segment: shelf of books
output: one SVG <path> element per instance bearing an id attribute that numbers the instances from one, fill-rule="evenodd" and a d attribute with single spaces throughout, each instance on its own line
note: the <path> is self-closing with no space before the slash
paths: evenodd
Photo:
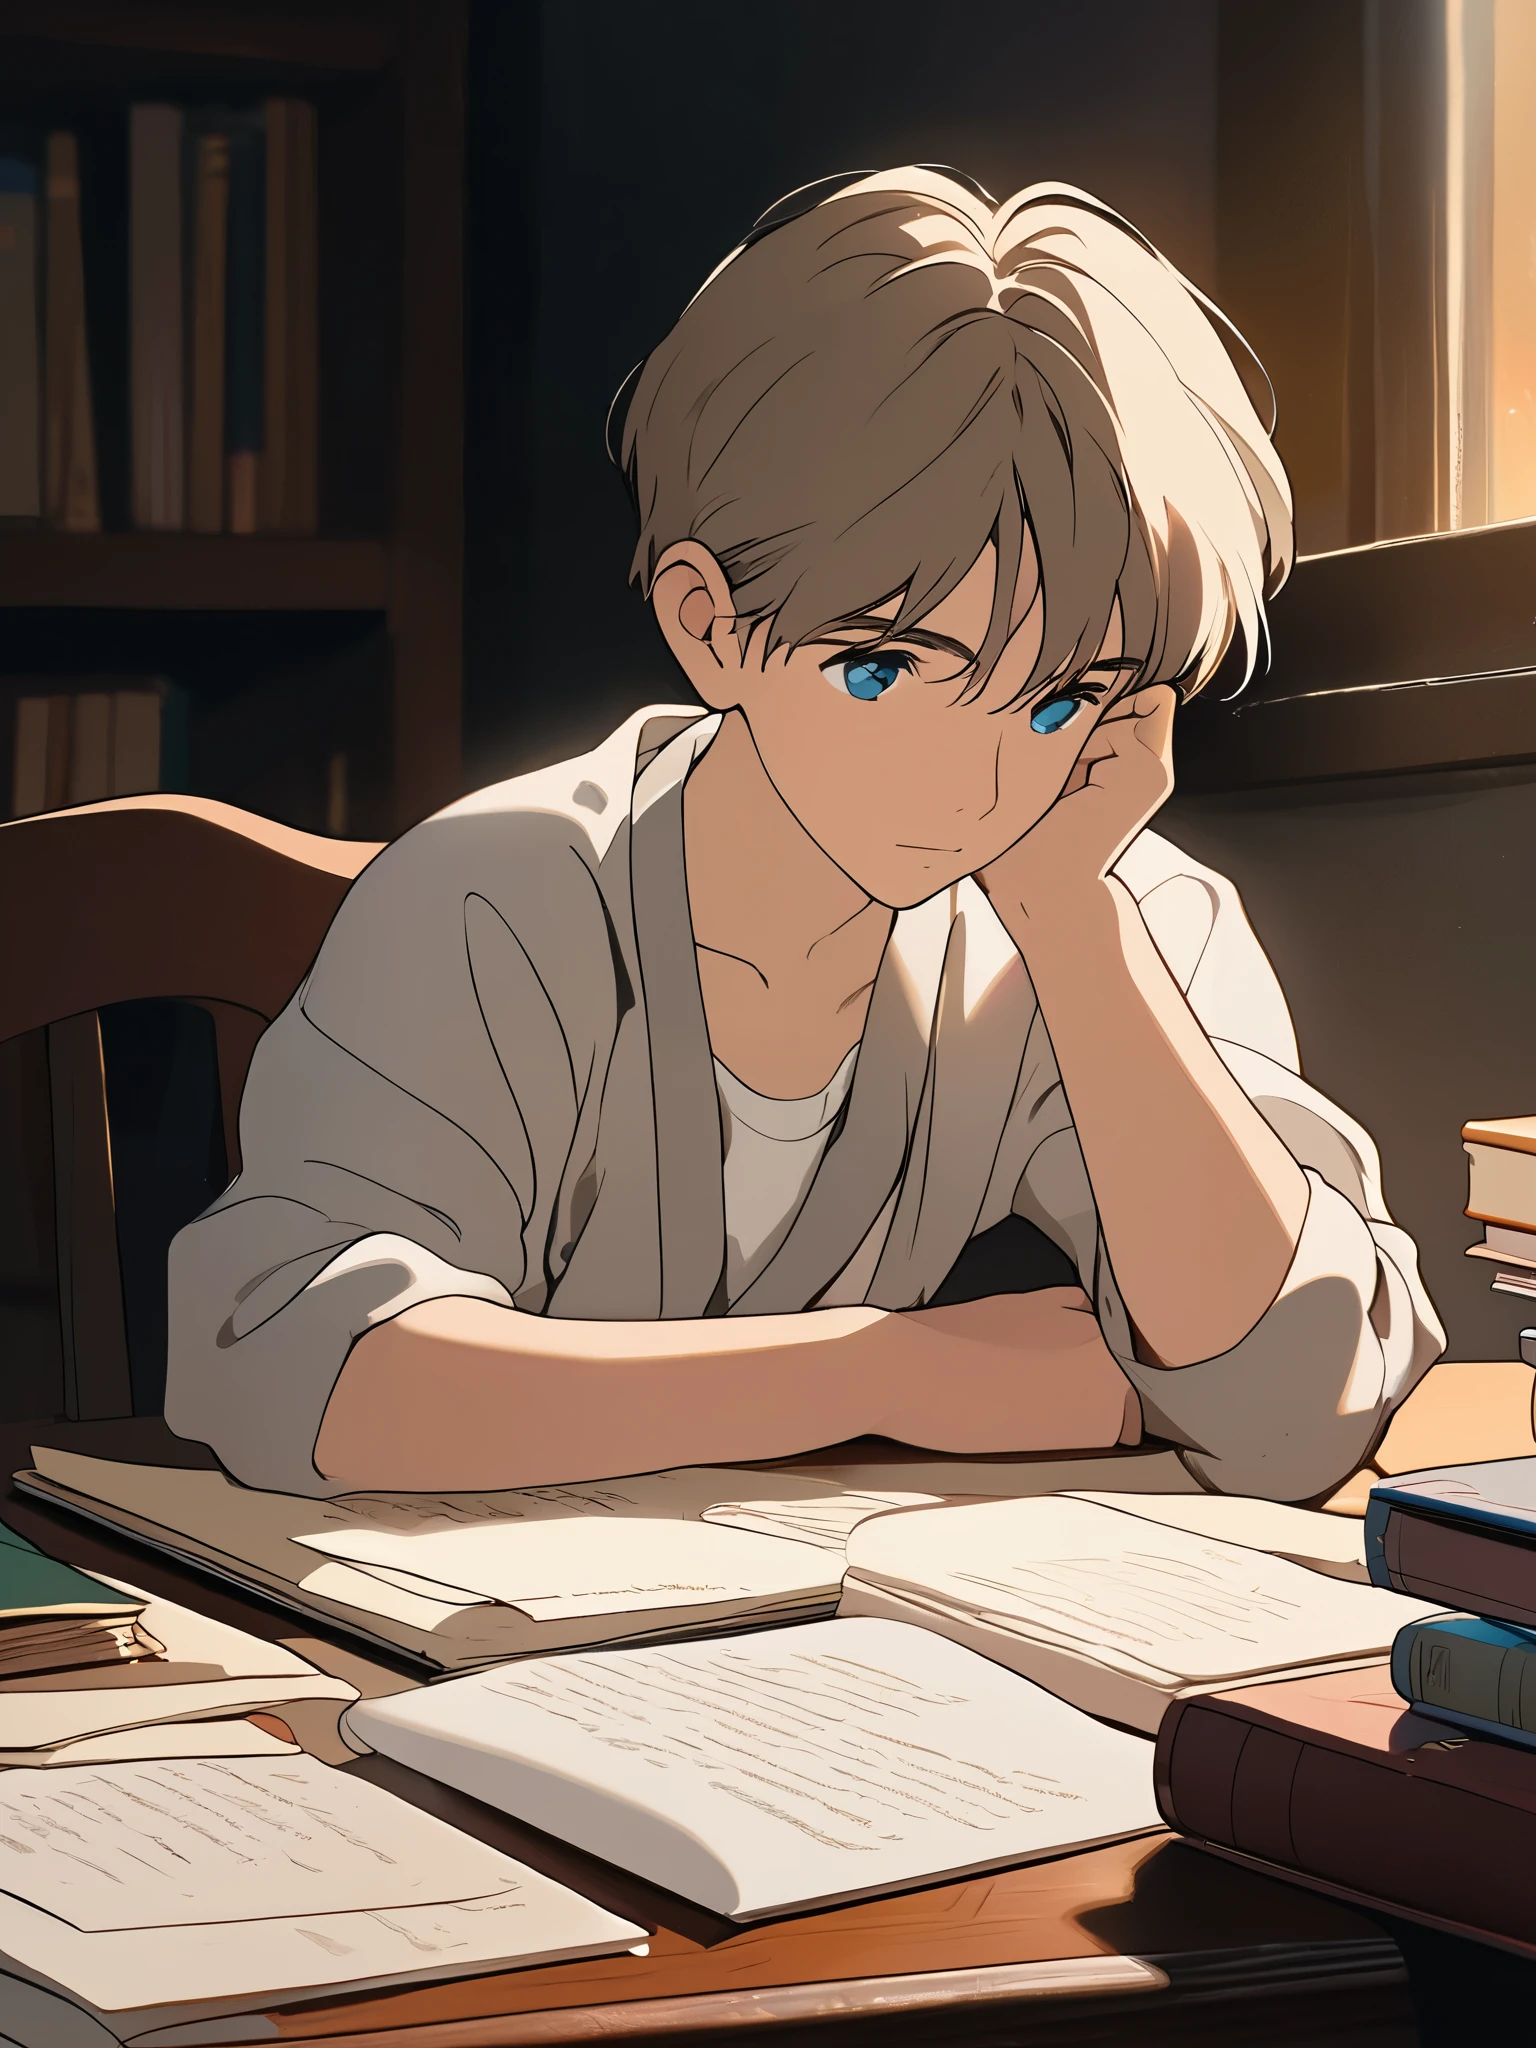
<path id="1" fill-rule="evenodd" d="M 0 608 L 12 615 L 0 670 L 0 718 L 11 723 L 14 700 L 69 691 L 73 671 L 96 696 L 116 663 L 98 615 L 133 614 L 113 689 L 168 685 L 186 696 L 190 789 L 258 809 L 272 804 L 271 786 L 241 781 L 249 747 L 220 751 L 213 729 L 249 732 L 263 717 L 289 721 L 283 744 L 308 765 L 285 784 L 284 823 L 334 830 L 338 726 L 352 720 L 364 750 L 393 745 L 395 768 L 369 815 L 341 821 L 355 835 L 380 837 L 457 792 L 462 440 L 460 262 L 464 0 L 393 0 L 298 9 L 252 0 L 236 14 L 212 0 L 107 7 L 61 2 L 0 15 Z M 266 669 L 249 659 L 251 614 L 293 615 L 293 631 L 266 638 Z M 346 645 L 303 621 L 349 614 L 375 623 Z M 193 614 L 229 616 L 226 646 L 175 624 Z M 229 677 L 237 672 L 250 701 L 232 724 Z M 48 613 L 46 645 L 21 615 Z M 149 622 L 164 614 L 163 646 Z M 0 804 L 17 816 L 15 787 Z"/>

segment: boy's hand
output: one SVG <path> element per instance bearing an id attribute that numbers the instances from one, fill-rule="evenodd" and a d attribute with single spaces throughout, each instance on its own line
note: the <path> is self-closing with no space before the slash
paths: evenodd
<path id="1" fill-rule="evenodd" d="M 1096 886 L 1173 789 L 1172 727 L 1178 692 L 1170 684 L 1142 688 L 1116 706 L 1094 726 L 1058 798 L 1033 828 L 975 878 L 999 905 L 1017 906 L 1031 920 L 1065 909 L 1079 892 Z"/>

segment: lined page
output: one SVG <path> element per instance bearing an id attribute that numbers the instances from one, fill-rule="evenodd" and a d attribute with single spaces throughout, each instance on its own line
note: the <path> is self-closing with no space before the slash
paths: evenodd
<path id="1" fill-rule="evenodd" d="M 184 1759 L 6 1771 L 0 1775 L 0 1890 L 49 1912 L 79 1930 L 99 1932 L 443 1903 L 498 1894 L 517 1876 L 518 1867 L 497 1852 L 373 1785 L 298 1754 L 278 1758 Z"/>
<path id="2" fill-rule="evenodd" d="M 1437 1609 L 1373 1587 L 1344 1582 L 1254 1549 L 1164 1525 L 1084 1500 L 1064 1496 L 938 1509 L 920 1516 L 885 1516 L 864 1524 L 849 1537 L 849 1580 L 906 1593 L 1117 1670 L 1162 1690 L 1348 1657 L 1386 1654 L 1399 1627 Z"/>
<path id="3" fill-rule="evenodd" d="M 400 1530 L 357 1528 L 295 1539 L 305 1547 L 367 1568 L 388 1568 L 435 1584 L 459 1598 L 478 1595 L 502 1602 L 535 1619 L 562 1619 L 734 1601 L 761 1603 L 820 1592 L 834 1599 L 841 1579 L 841 1560 L 810 1544 L 689 1520 L 603 1520 L 580 1517 L 541 1523 L 473 1524 L 447 1529 Z"/>
<path id="4" fill-rule="evenodd" d="M 1102 1726 L 1029 1682 L 952 1643 L 899 1623 L 849 1618 L 694 1644 L 527 1660 L 351 1710 L 348 1722 L 374 1747 L 723 1913 L 746 1917 L 1044 1855 L 1157 1827 L 1149 1742 Z"/>

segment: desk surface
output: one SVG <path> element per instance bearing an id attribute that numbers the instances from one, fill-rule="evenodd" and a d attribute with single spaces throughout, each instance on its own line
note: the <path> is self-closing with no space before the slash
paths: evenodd
<path id="1" fill-rule="evenodd" d="M 661 2039 L 772 2041 L 812 2020 L 818 2041 L 1008 2041 L 1191 2042 L 1350 2044 L 1350 2048 L 1407 2048 L 1419 2039 L 1399 1947 L 1376 1921 L 1319 1896 L 1217 1862 L 1163 1834 L 1012 1870 L 743 1930 L 380 1757 L 347 1766 L 654 1930 L 648 1953 L 474 1978 L 465 1982 L 274 2012 L 270 2040 L 347 2043 L 347 2048 L 522 2048 L 522 2044 Z M 386 1659 L 15 1493 L 8 1475 L 30 1463 L 29 1444 L 47 1441 L 102 1455 L 156 1459 L 158 1424 L 0 1425 L 8 1521 L 54 1555 L 111 1573 L 293 1648 L 372 1695 L 418 1682 Z"/>

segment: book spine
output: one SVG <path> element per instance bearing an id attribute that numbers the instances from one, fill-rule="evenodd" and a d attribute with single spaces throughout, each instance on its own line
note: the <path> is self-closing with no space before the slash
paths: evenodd
<path id="1" fill-rule="evenodd" d="M 1394 1644 L 1392 1670 L 1394 1689 L 1406 1700 L 1439 1714 L 1450 1713 L 1475 1720 L 1482 1727 L 1524 1732 L 1536 1739 L 1536 1641 L 1515 1631 L 1477 1623 L 1460 1626 L 1425 1621 L 1406 1625 Z"/>
<path id="2" fill-rule="evenodd" d="M 16 700 L 15 710 L 11 815 L 18 818 L 39 814 L 47 807 L 47 757 L 49 714 L 49 700 L 44 697 L 22 697 Z"/>
<path id="3" fill-rule="evenodd" d="M 60 809 L 67 803 L 72 749 L 72 701 L 69 693 L 57 692 L 47 699 L 47 732 L 45 754 L 44 810 Z"/>
<path id="4" fill-rule="evenodd" d="M 45 183 L 46 213 L 44 514 L 51 525 L 66 532 L 96 532 L 101 525 L 81 239 L 80 175 L 77 140 L 73 134 L 58 131 L 47 138 Z"/>
<path id="5" fill-rule="evenodd" d="M 1374 1581 L 1403 1594 L 1523 1627 L 1536 1627 L 1536 1549 L 1528 1536 L 1523 1539 L 1485 1526 L 1458 1524 L 1390 1506 L 1381 1531 L 1380 1562 L 1369 1560 Z"/>
<path id="6" fill-rule="evenodd" d="M 72 730 L 67 797 L 70 804 L 98 802 L 109 796 L 111 787 L 112 727 L 112 696 L 107 692 L 87 691 L 75 695 L 72 706 Z"/>
<path id="7" fill-rule="evenodd" d="M 261 477 L 260 522 L 266 530 L 313 533 L 318 525 L 318 248 L 317 127 L 315 108 L 304 101 L 274 98 L 265 103 L 266 174 L 265 438 Z"/>
<path id="8" fill-rule="evenodd" d="M 116 796 L 152 793 L 161 787 L 161 751 L 162 691 L 141 689 L 114 692 L 110 794 Z"/>
<path id="9" fill-rule="evenodd" d="M 0 518 L 38 518 L 41 511 L 37 261 L 37 177 L 34 165 L 17 157 L 0 157 Z"/>
<path id="10" fill-rule="evenodd" d="M 230 171 L 230 141 L 222 133 L 205 133 L 196 138 L 193 181 L 190 450 L 188 476 L 188 524 L 195 532 L 218 533 L 224 526 L 224 453 L 226 264 Z"/>
<path id="11" fill-rule="evenodd" d="M 142 104 L 132 107 L 130 121 L 130 373 L 132 428 L 132 507 L 135 526 L 177 530 L 184 525 L 184 433 L 181 156 L 182 114 L 170 105 Z"/>
<path id="12" fill-rule="evenodd" d="M 265 271 L 266 257 L 264 136 L 258 127 L 244 124 L 231 134 L 226 333 L 227 337 L 225 431 L 228 526 L 233 533 L 255 533 L 260 521 L 260 467 L 264 442 Z"/>
<path id="13" fill-rule="evenodd" d="M 1175 1701 L 1162 1723 L 1153 1760 L 1158 1807 L 1171 1827 L 1186 1835 L 1407 1912 L 1478 1929 L 1496 1938 L 1530 1944 L 1532 1927 L 1525 1874 L 1536 1854 L 1536 1816 L 1520 1807 L 1321 1742 L 1254 1725 L 1223 1708 L 1218 1699 Z"/>

